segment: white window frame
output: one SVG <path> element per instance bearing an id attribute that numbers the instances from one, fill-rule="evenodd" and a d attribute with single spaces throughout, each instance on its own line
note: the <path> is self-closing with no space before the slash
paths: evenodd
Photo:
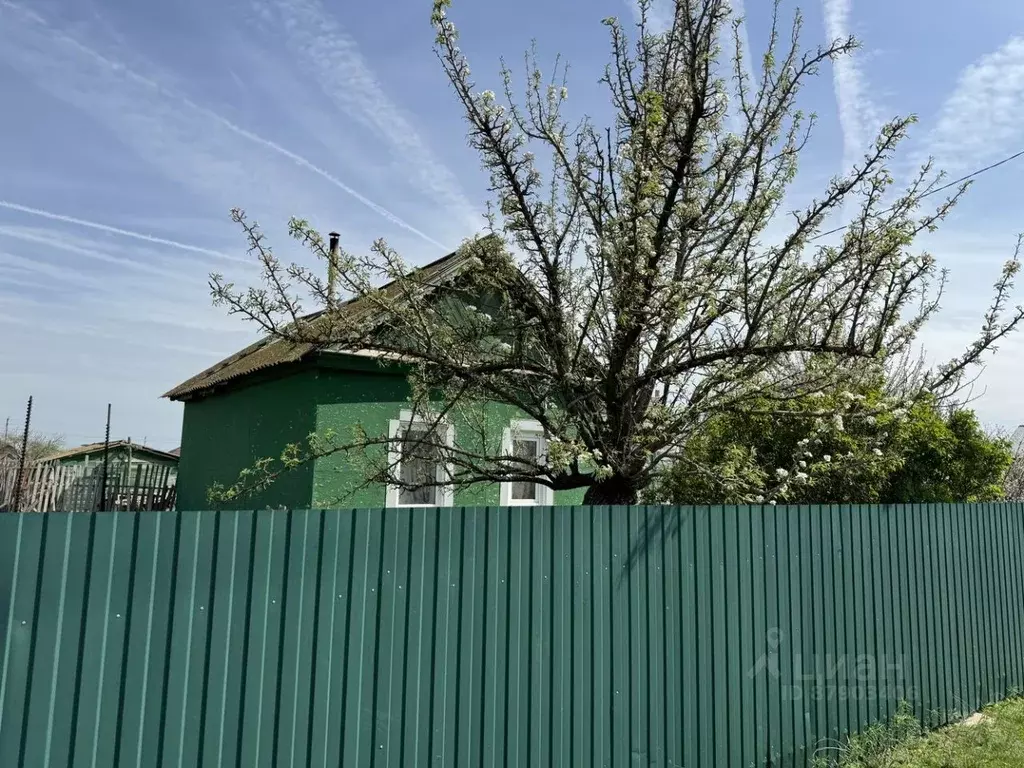
<path id="1" fill-rule="evenodd" d="M 513 455 L 513 437 L 523 437 L 536 440 L 538 444 L 538 457 L 540 461 L 546 460 L 548 442 L 543 427 L 539 422 L 531 420 L 512 420 L 509 427 L 503 429 L 502 444 L 502 450 L 505 455 Z M 513 499 L 513 482 L 500 483 L 499 500 L 500 506 L 552 506 L 554 502 L 552 488 L 537 481 L 536 486 L 537 490 L 536 499 L 530 500 L 519 500 Z"/>
<path id="2" fill-rule="evenodd" d="M 434 424 L 435 419 L 418 414 L 414 417 L 413 412 L 402 410 L 398 419 L 389 420 L 389 446 L 388 455 L 389 477 L 401 477 L 401 433 L 407 428 L 413 425 L 423 425 L 428 428 Z M 400 504 L 401 487 L 388 482 L 386 489 L 385 507 L 390 508 L 429 508 L 453 506 L 454 490 L 451 484 L 436 486 L 439 497 L 439 504 Z M 443 439 L 445 444 L 450 447 L 454 445 L 454 426 L 443 421 L 435 426 L 443 432 Z M 439 463 L 437 480 L 442 481 L 453 477 L 454 469 L 451 464 Z"/>

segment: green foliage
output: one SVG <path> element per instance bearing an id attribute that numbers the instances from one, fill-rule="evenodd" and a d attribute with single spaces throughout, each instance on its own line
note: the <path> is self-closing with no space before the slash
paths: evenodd
<path id="1" fill-rule="evenodd" d="M 896 502 L 981 502 L 1003 498 L 1002 481 L 1013 459 L 1007 440 L 990 438 L 982 429 L 973 411 L 963 409 L 944 416 L 933 407 L 921 406 L 915 409 L 900 434 L 899 452 L 904 457 L 901 466 L 888 477 L 885 492 L 886 500 Z"/>
<path id="2" fill-rule="evenodd" d="M 923 732 L 906 705 L 902 705 L 891 723 L 874 725 L 862 733 L 853 736 L 843 745 L 819 747 L 812 768 L 976 768 L 981 765 L 990 768 L 1018 768 L 1024 764 L 1024 700 L 1012 697 L 985 708 L 980 721 L 960 723 L 928 733 Z"/>
<path id="3" fill-rule="evenodd" d="M 906 411 L 880 409 L 885 400 L 878 382 L 860 387 L 860 392 L 823 394 L 795 401 L 786 413 L 765 408 L 714 415 L 684 446 L 679 457 L 661 477 L 648 498 L 675 503 L 747 503 L 764 499 L 751 497 L 748 488 L 763 486 L 765 479 L 782 472 L 802 472 L 807 478 L 785 485 L 774 498 L 792 503 L 919 503 L 992 501 L 1003 497 L 1002 481 L 1012 460 L 1008 442 L 985 434 L 972 410 L 960 409 L 945 414 L 932 398 L 923 398 Z M 813 423 L 823 421 L 820 415 L 835 411 L 840 417 L 832 416 L 827 428 L 813 432 Z M 839 411 L 842 399 L 848 403 L 844 411 Z"/>
<path id="4" fill-rule="evenodd" d="M 895 752 L 898 748 L 921 735 L 922 730 L 909 704 L 903 700 L 889 723 L 874 723 L 860 733 L 851 735 L 845 743 L 833 746 L 822 746 L 817 749 L 812 764 L 813 768 L 888 768 L 894 765 L 893 758 Z"/>

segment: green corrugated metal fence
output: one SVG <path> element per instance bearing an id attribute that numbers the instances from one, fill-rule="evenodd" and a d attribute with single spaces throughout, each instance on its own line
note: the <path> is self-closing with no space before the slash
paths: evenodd
<path id="1" fill-rule="evenodd" d="M 0 515 L 0 767 L 201 766 L 804 766 L 819 745 L 893 714 L 900 699 L 910 700 L 920 718 L 933 726 L 1024 686 L 1024 505 L 868 507 L 529 508 Z"/>

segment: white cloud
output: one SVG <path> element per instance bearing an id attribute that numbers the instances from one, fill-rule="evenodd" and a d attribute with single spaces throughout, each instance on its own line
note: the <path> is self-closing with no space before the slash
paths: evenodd
<path id="1" fill-rule="evenodd" d="M 843 56 L 833 63 L 833 73 L 834 89 L 843 141 L 843 170 L 847 171 L 860 160 L 876 137 L 878 130 L 884 122 L 879 108 L 873 101 L 867 79 L 855 54 Z M 822 0 L 827 38 L 829 42 L 847 38 L 851 33 L 852 0 Z"/>
<path id="2" fill-rule="evenodd" d="M 672 24 L 674 0 L 655 0 L 648 10 L 648 23 L 655 32 L 662 32 L 668 30 Z M 635 0 L 626 0 L 626 4 L 629 8 L 636 22 L 640 23 L 641 15 L 639 3 Z"/>
<path id="3" fill-rule="evenodd" d="M 742 19 L 742 23 L 739 31 L 741 48 L 745 59 L 747 63 L 748 71 L 752 64 L 750 57 L 750 47 L 746 21 L 746 12 L 744 0 L 727 0 L 732 10 L 731 20 Z"/>
<path id="4" fill-rule="evenodd" d="M 136 258 L 168 265 L 179 262 L 177 250 L 168 246 L 152 246 L 154 250 L 140 253 L 125 239 L 128 249 L 82 237 L 80 233 L 62 229 L 23 231 L 3 226 L 0 235 L 0 417 L 17 416 L 29 395 L 35 396 L 35 425 L 42 431 L 64 433 L 72 443 L 85 442 L 102 432 L 103 406 L 108 402 L 114 403 L 115 435 L 147 439 L 163 448 L 175 447 L 180 426 L 180 406 L 159 401 L 159 395 L 181 380 L 250 342 L 252 331 L 210 304 L 203 271 L 182 269 L 154 274 L 154 270 L 130 268 Z M 38 240 L 53 244 L 43 248 Z"/>
<path id="5" fill-rule="evenodd" d="M 211 306 L 206 279 L 211 270 L 227 271 L 244 281 L 251 267 L 242 254 L 242 237 L 225 221 L 228 207 L 242 205 L 276 229 L 293 213 L 341 229 L 354 248 L 382 234 L 394 236 L 417 256 L 416 246 L 433 258 L 451 236 L 443 201 L 421 194 L 410 218 L 375 203 L 371 195 L 402 186 L 403 176 L 383 172 L 378 146 L 358 147 L 377 184 L 369 194 L 343 180 L 348 165 L 332 153 L 309 154 L 325 144 L 303 130 L 269 138 L 267 120 L 258 120 L 259 133 L 246 125 L 245 112 L 221 103 L 211 105 L 175 84 L 180 78 L 151 62 L 138 49 L 113 52 L 100 41 L 111 39 L 109 32 L 78 23 L 72 32 L 33 9 L 0 0 L 0 65 L 17 76 L 15 95 L 38 91 L 64 104 L 69 138 L 99 126 L 128 150 L 111 158 L 132 187 L 106 186 L 102 202 L 80 196 L 95 186 L 76 187 L 72 170 L 36 165 L 29 178 L 6 176 L 0 217 L 0 416 L 18 417 L 29 394 L 36 395 L 36 425 L 40 430 L 65 433 L 73 443 L 91 439 L 101 431 L 104 403 L 114 402 L 114 432 L 173 448 L 180 428 L 180 405 L 159 401 L 161 392 L 253 340 L 253 327 Z M 322 110 L 285 89 L 259 105 L 266 113 L 288 115 L 290 126 L 329 125 L 338 119 L 337 109 Z M 137 185 L 156 206 L 117 206 L 119 192 L 129 201 Z M 76 208 L 77 199 L 88 203 L 88 213 Z M 302 140 L 303 155 L 288 147 Z"/>
<path id="6" fill-rule="evenodd" d="M 1024 135 L 1024 37 L 1013 37 L 997 50 L 982 57 L 967 67 L 961 74 L 954 89 L 941 108 L 935 123 L 929 132 L 919 159 L 934 156 L 939 168 L 953 173 L 970 171 L 1019 149 Z"/>
<path id="7" fill-rule="evenodd" d="M 7 8 L 13 23 L 0 25 L 0 56 L 52 94 L 90 114 L 169 178 L 205 194 L 226 212 L 230 196 L 255 191 L 276 210 L 288 212 L 282 218 L 296 211 L 324 211 L 323 198 L 312 195 L 311 185 L 302 185 L 291 166 L 311 172 L 394 225 L 408 231 L 442 250 L 444 245 L 307 158 L 240 125 L 161 82 L 159 75 L 142 74 L 111 55 L 105 54 L 52 26 L 47 20 L 21 6 L 0 0 L 0 8 Z M 261 148 L 258 154 L 247 149 L 248 144 Z"/>
<path id="8" fill-rule="evenodd" d="M 390 147 L 399 168 L 403 169 L 409 182 L 440 205 L 452 219 L 463 223 L 466 236 L 475 232 L 482 226 L 481 212 L 466 197 L 452 172 L 439 161 L 421 136 L 412 119 L 388 97 L 383 86 L 351 37 L 324 5 L 316 0 L 257 0 L 254 4 L 258 17 L 269 23 L 283 39 L 289 51 L 311 75 L 335 105 L 351 118 L 370 130 Z"/>

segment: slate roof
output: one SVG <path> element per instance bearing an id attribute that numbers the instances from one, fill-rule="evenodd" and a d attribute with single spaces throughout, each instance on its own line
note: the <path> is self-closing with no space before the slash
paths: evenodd
<path id="1" fill-rule="evenodd" d="M 319 350 L 316 345 L 309 343 L 296 343 L 267 336 L 199 373 L 165 393 L 163 397 L 173 400 L 188 400 L 207 393 L 211 390 L 262 370 L 300 361 Z M 471 248 L 449 254 L 417 270 L 417 280 L 435 287 L 450 283 L 465 271 L 472 257 Z M 328 315 L 325 309 L 305 316 L 304 321 L 315 321 L 321 318 L 326 321 L 335 322 L 342 318 L 348 324 L 355 320 L 371 320 L 375 307 L 369 302 L 361 298 L 341 303 Z M 393 281 L 380 289 L 386 293 L 396 289 Z"/>
<path id="2" fill-rule="evenodd" d="M 160 458 L 177 461 L 180 457 L 172 453 L 123 440 L 109 442 L 108 450 L 127 449 L 130 445 L 132 452 L 146 453 Z M 46 456 L 43 461 L 51 461 L 77 457 L 95 453 L 102 453 L 104 446 L 103 442 L 87 444 Z"/>

